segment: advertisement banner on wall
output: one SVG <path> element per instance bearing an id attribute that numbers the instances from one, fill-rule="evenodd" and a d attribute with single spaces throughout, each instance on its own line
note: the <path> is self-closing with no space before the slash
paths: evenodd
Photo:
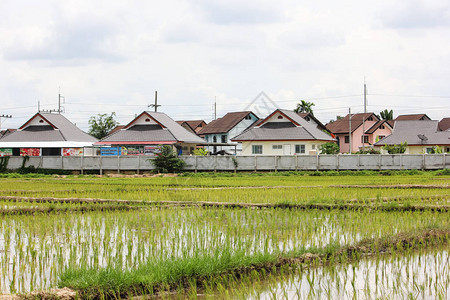
<path id="1" fill-rule="evenodd" d="M 100 149 L 100 154 L 103 156 L 116 156 L 120 155 L 120 147 L 103 147 L 101 148 Z"/>
<path id="2" fill-rule="evenodd" d="M 20 156 L 40 156 L 41 152 L 41 149 L 39 148 L 20 148 Z"/>
<path id="3" fill-rule="evenodd" d="M 83 156 L 83 148 L 63 148 L 63 156 Z"/>
<path id="4" fill-rule="evenodd" d="M 121 149 L 121 155 L 126 155 L 130 156 L 139 155 L 144 155 L 144 148 L 141 146 L 126 146 L 128 147 L 122 146 Z"/>
<path id="5" fill-rule="evenodd" d="M 152 156 L 156 154 L 156 153 L 160 151 L 159 150 L 158 146 L 145 146 L 144 149 L 144 155 L 147 155 Z"/>
<path id="6" fill-rule="evenodd" d="M 0 156 L 12 156 L 13 154 L 13 152 L 11 148 L 0 148 Z"/>

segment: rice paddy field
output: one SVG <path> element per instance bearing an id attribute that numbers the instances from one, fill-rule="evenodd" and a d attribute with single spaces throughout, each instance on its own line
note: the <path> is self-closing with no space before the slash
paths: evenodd
<path id="1" fill-rule="evenodd" d="M 449 244 L 450 230 L 449 195 L 450 175 L 445 171 L 432 172 L 375 172 L 335 173 L 190 174 L 182 176 L 41 176 L 4 176 L 0 180 L 0 294 L 24 298 L 58 297 L 62 287 L 67 293 L 63 297 L 89 299 L 113 299 L 140 296 L 157 298 L 302 299 L 450 299 Z"/>

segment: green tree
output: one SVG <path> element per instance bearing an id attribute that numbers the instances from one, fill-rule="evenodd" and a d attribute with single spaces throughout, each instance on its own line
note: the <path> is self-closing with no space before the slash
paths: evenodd
<path id="1" fill-rule="evenodd" d="M 328 142 L 326 143 L 321 145 L 320 148 L 320 154 L 335 154 L 339 153 L 339 147 L 336 143 L 332 142 Z"/>
<path id="2" fill-rule="evenodd" d="M 388 111 L 386 108 L 385 110 L 381 111 L 380 114 L 382 120 L 393 120 L 393 110 Z"/>
<path id="3" fill-rule="evenodd" d="M 177 156 L 176 152 L 173 150 L 172 146 L 167 145 L 163 145 L 158 147 L 159 151 L 155 154 L 155 158 L 149 159 L 155 167 L 155 171 L 159 173 L 177 173 L 182 171 L 185 165 L 185 162 Z"/>
<path id="4" fill-rule="evenodd" d="M 312 106 L 314 106 L 316 105 L 312 102 L 308 102 L 304 100 L 300 100 L 302 101 L 296 105 L 298 106 L 294 109 L 294 112 L 299 113 L 310 113 L 313 115 L 314 115 L 313 113 Z"/>
<path id="5" fill-rule="evenodd" d="M 115 113 L 116 112 L 112 112 L 111 115 L 103 114 L 99 114 L 96 116 L 92 116 L 89 120 L 88 122 L 90 126 L 89 130 L 89 134 L 93 136 L 98 139 L 102 139 L 108 135 L 110 131 L 118 125 L 118 123 L 115 119 L 114 121 Z"/>

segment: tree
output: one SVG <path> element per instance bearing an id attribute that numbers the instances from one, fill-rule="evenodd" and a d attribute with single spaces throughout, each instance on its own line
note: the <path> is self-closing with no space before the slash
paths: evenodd
<path id="1" fill-rule="evenodd" d="M 299 113 L 310 113 L 313 115 L 314 115 L 313 113 L 312 106 L 314 106 L 316 105 L 312 102 L 308 102 L 304 100 L 300 100 L 302 101 L 296 105 L 298 106 L 294 109 L 294 112 Z"/>
<path id="2" fill-rule="evenodd" d="M 107 136 L 112 129 L 118 125 L 118 123 L 115 119 L 114 121 L 115 113 L 116 112 L 112 112 L 109 116 L 105 113 L 106 114 L 99 114 L 96 116 L 92 116 L 89 120 L 88 122 L 90 126 L 89 130 L 89 134 L 93 136 L 98 139 L 101 139 Z"/>
<path id="3" fill-rule="evenodd" d="M 174 173 L 181 172 L 185 165 L 184 161 L 178 157 L 172 147 L 168 145 L 163 145 L 158 147 L 158 151 L 153 159 L 149 159 L 155 167 L 155 171 L 159 173 Z"/>
<path id="4" fill-rule="evenodd" d="M 320 148 L 321 151 L 320 154 L 335 154 L 339 153 L 339 147 L 336 143 L 332 142 L 328 142 L 326 143 L 321 145 Z"/>
<path id="5" fill-rule="evenodd" d="M 393 110 L 388 111 L 386 108 L 385 110 L 381 111 L 380 114 L 382 120 L 393 120 Z"/>

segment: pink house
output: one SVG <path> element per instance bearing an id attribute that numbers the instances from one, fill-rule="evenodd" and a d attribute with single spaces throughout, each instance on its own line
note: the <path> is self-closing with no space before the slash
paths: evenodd
<path id="1" fill-rule="evenodd" d="M 391 134 L 392 132 L 392 125 L 387 122 L 389 121 L 381 120 L 373 113 L 361 113 L 355 114 L 348 115 L 341 119 L 335 121 L 326 125 L 326 127 L 336 138 L 340 149 L 340 153 L 345 153 L 352 152 L 356 152 L 364 147 L 368 147 L 372 145 L 382 138 Z"/>

